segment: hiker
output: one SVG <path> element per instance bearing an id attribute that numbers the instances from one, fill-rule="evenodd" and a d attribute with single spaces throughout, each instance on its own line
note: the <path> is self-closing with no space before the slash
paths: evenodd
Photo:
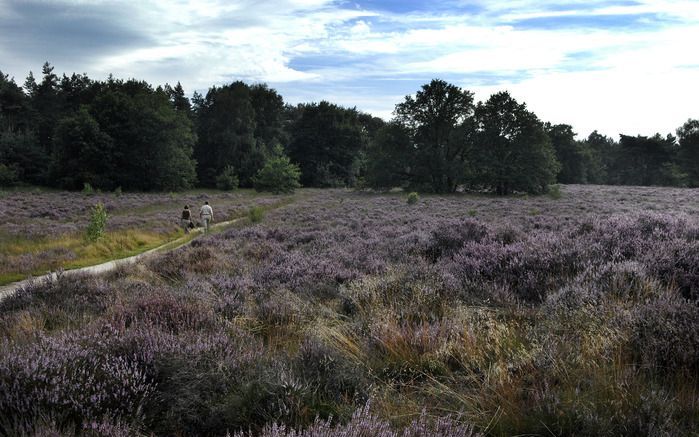
<path id="1" fill-rule="evenodd" d="M 200 209 L 200 218 L 204 227 L 205 233 L 208 233 L 209 229 L 209 225 L 213 220 L 213 211 L 208 201 L 205 201 L 203 206 Z"/>
<path id="2" fill-rule="evenodd" d="M 191 212 L 188 205 L 185 205 L 181 215 L 181 225 L 183 228 L 186 235 L 190 232 L 190 227 L 192 227 L 191 216 Z"/>

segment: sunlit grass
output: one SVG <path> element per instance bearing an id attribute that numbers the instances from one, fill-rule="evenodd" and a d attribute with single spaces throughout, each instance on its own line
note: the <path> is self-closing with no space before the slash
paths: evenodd
<path id="1" fill-rule="evenodd" d="M 83 235 L 64 235 L 54 238 L 47 238 L 36 240 L 21 238 L 14 238 L 9 241 L 5 240 L 0 248 L 0 255 L 5 262 L 0 269 L 0 284 L 6 284 L 33 275 L 41 275 L 57 269 L 73 269 L 131 256 L 164 244 L 182 235 L 182 231 L 175 231 L 168 233 L 155 233 L 142 230 L 129 229 L 109 232 L 95 242 L 87 242 Z M 22 263 L 23 259 L 31 258 L 43 253 L 50 253 L 51 257 L 41 257 L 29 264 Z"/>
<path id="2" fill-rule="evenodd" d="M 111 230 L 96 242 L 88 242 L 83 234 L 65 234 L 39 238 L 31 238 L 13 235 L 3 235 L 0 229 L 0 286 L 61 269 L 76 269 L 136 255 L 161 246 L 163 250 L 168 250 L 188 242 L 200 234 L 196 231 L 185 235 L 179 227 L 172 225 L 169 230 L 149 231 L 148 225 L 141 229 L 123 229 Z M 171 200 L 147 205 L 140 208 L 110 212 L 110 216 L 136 215 L 145 217 L 161 211 L 179 210 L 181 202 L 178 198 L 178 193 L 172 193 Z M 261 214 L 294 202 L 298 196 L 281 196 L 272 203 L 262 206 L 252 206 Z M 238 220 L 233 225 L 242 226 L 251 224 L 246 208 L 225 220 Z M 242 194 L 254 205 L 254 200 L 266 195 L 252 190 L 238 190 L 235 194 Z M 194 190 L 186 193 L 214 195 L 224 193 L 214 190 Z M 211 233 L 223 232 L 228 226 L 217 226 L 215 222 Z M 154 222 L 152 228 L 158 228 Z"/>

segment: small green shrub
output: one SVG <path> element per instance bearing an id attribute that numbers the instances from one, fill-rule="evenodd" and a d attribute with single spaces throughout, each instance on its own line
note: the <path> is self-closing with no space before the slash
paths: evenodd
<path id="1" fill-rule="evenodd" d="M 216 187 L 221 190 L 226 191 L 234 190 L 238 188 L 239 183 L 239 179 L 233 166 L 228 165 L 224 169 L 216 178 Z"/>
<path id="2" fill-rule="evenodd" d="M 477 211 L 474 209 L 469 209 L 467 213 L 469 217 L 475 217 L 477 215 Z"/>
<path id="3" fill-rule="evenodd" d="M 5 186 L 7 187 L 16 185 L 18 182 L 18 173 L 15 167 L 11 166 L 8 166 L 4 164 L 0 164 L 0 186 Z"/>
<path id="4" fill-rule="evenodd" d="M 94 190 L 91 184 L 86 182 L 83 185 L 82 193 L 90 195 L 94 193 Z"/>
<path id="5" fill-rule="evenodd" d="M 419 200 L 419 196 L 417 192 L 410 192 L 407 197 L 407 203 L 410 205 L 417 203 Z"/>
<path id="6" fill-rule="evenodd" d="M 104 236 L 105 228 L 108 217 L 106 210 L 103 204 L 100 202 L 95 205 L 92 210 L 89 223 L 86 234 L 86 240 L 90 242 L 95 242 Z"/>
<path id="7" fill-rule="evenodd" d="M 261 222 L 264 217 L 264 209 L 258 206 L 254 206 L 248 210 L 248 219 L 253 223 L 257 223 Z"/>
<path id="8" fill-rule="evenodd" d="M 562 196 L 562 194 L 560 190 L 560 185 L 558 184 L 552 184 L 554 185 L 549 185 L 548 188 L 547 193 L 550 198 L 556 200 L 560 199 Z"/>
<path id="9" fill-rule="evenodd" d="M 280 145 L 274 148 L 273 155 L 258 172 L 253 179 L 253 186 L 258 191 L 270 191 L 275 194 L 286 193 L 292 193 L 295 189 L 300 187 L 299 181 L 301 174 L 299 166 L 290 162 L 290 159 L 284 155 L 283 150 Z"/>
<path id="10" fill-rule="evenodd" d="M 121 186 L 119 186 L 114 190 L 114 194 L 118 197 L 122 195 L 123 194 Z"/>

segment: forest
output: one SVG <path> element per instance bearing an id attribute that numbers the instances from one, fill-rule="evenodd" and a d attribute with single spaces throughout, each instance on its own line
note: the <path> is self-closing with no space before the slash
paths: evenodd
<path id="1" fill-rule="evenodd" d="M 92 80 L 85 74 L 58 75 L 47 61 L 39 79 L 30 72 L 22 86 L 0 71 L 0 186 L 34 185 L 73 190 L 88 187 L 105 191 L 175 191 L 196 187 L 216 187 L 224 189 L 255 186 L 255 178 L 268 161 L 281 159 L 271 171 L 283 171 L 285 163 L 301 171 L 291 173 L 303 187 L 350 187 L 382 190 L 397 187 L 423 192 L 446 193 L 462 190 L 482 191 L 505 195 L 516 192 L 543 193 L 554 183 L 699 187 L 699 120 L 689 119 L 673 134 L 649 136 L 620 134 L 618 140 L 593 132 L 586 138 L 578 140 L 571 124 L 552 124 L 539 119 L 524 103 L 516 101 L 506 90 L 492 95 L 484 102 L 475 102 L 474 93 L 436 78 L 396 105 L 393 119 L 386 121 L 354 108 L 347 108 L 327 101 L 289 105 L 278 92 L 264 84 L 233 83 L 209 88 L 205 96 L 195 91 L 190 100 L 181 84 L 157 86 L 135 79 Z"/>

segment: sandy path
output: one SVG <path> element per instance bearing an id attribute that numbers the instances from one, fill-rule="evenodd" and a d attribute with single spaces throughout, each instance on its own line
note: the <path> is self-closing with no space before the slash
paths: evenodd
<path id="1" fill-rule="evenodd" d="M 130 257 L 109 261 L 101 264 L 63 271 L 63 275 L 85 274 L 99 274 L 113 270 L 119 266 L 129 265 L 156 253 L 164 253 L 179 248 L 192 242 L 196 237 L 191 240 L 187 241 L 185 235 L 176 240 L 165 243 L 162 245 L 139 254 Z M 56 272 L 50 272 L 50 273 L 5 285 L 0 287 L 0 301 L 12 295 L 15 291 L 32 283 L 40 282 L 46 280 L 54 280 L 58 277 Z M 244 219 L 240 217 L 232 220 L 213 224 L 210 229 L 217 229 L 225 227 Z M 199 228 L 192 231 L 203 235 L 203 230 Z"/>

